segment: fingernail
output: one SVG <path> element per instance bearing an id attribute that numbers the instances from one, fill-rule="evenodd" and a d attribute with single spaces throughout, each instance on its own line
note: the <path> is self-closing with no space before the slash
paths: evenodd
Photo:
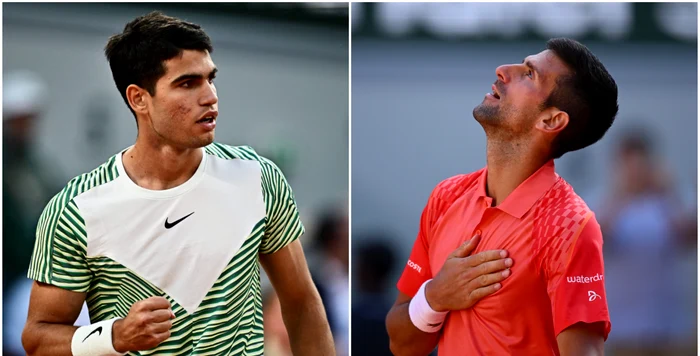
<path id="1" fill-rule="evenodd" d="M 510 270 L 508 269 L 504 270 L 502 273 L 503 277 L 508 277 L 510 274 Z"/>
<path id="2" fill-rule="evenodd" d="M 505 258 L 506 256 L 507 258 L 507 252 L 505 251 L 501 251 L 500 253 L 501 257 Z"/>
<path id="3" fill-rule="evenodd" d="M 512 259 L 508 258 L 505 261 L 505 265 L 508 267 L 512 266 L 513 262 Z"/>
<path id="4" fill-rule="evenodd" d="M 498 283 L 494 285 L 494 289 L 497 290 L 499 290 L 501 288 L 501 284 L 499 283 Z"/>

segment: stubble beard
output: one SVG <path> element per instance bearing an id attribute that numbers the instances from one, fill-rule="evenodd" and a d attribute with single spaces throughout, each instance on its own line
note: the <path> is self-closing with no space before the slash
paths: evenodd
<path id="1" fill-rule="evenodd" d="M 496 105 L 492 105 L 482 102 L 473 109 L 473 115 L 475 119 L 482 127 L 486 133 L 487 139 L 491 136 L 495 135 L 500 129 L 504 120 L 503 113 L 500 107 Z"/>
<path id="2" fill-rule="evenodd" d="M 483 125 L 496 123 L 501 121 L 501 114 L 498 106 L 488 105 L 484 103 L 481 103 L 473 109 L 473 115 L 476 120 Z"/>
<path id="3" fill-rule="evenodd" d="M 209 133 L 206 137 L 197 137 L 193 138 L 193 143 L 196 147 L 195 148 L 205 147 L 214 142 L 215 138 L 214 132 Z"/>
<path id="4" fill-rule="evenodd" d="M 508 122 L 508 118 L 513 116 L 515 113 L 509 108 L 505 108 L 498 105 L 491 105 L 484 103 L 482 103 L 473 109 L 473 116 L 482 127 L 486 135 L 487 141 L 500 142 L 515 142 L 522 133 L 518 131 L 521 128 L 512 127 Z"/>
<path id="5" fill-rule="evenodd" d="M 155 125 L 148 128 L 152 130 L 152 135 L 156 137 L 159 142 L 175 147 L 179 147 L 181 149 L 195 149 L 204 147 L 210 144 L 214 141 L 214 132 L 192 136 L 183 136 L 185 128 L 178 128 L 175 124 L 164 126 L 159 126 Z"/>

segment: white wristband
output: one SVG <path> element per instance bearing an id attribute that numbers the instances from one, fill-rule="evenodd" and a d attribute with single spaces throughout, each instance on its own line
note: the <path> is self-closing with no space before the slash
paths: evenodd
<path id="1" fill-rule="evenodd" d="M 73 356 L 120 356 L 125 354 L 117 352 L 114 348 L 112 338 L 112 329 L 113 323 L 120 318 L 112 319 L 81 327 L 76 330 L 72 339 L 71 348 Z"/>
<path id="2" fill-rule="evenodd" d="M 430 279 L 422 284 L 418 291 L 409 304 L 409 315 L 412 322 L 419 330 L 428 333 L 433 333 L 439 331 L 442 327 L 448 311 L 444 312 L 437 312 L 430 307 L 425 296 L 425 287 L 427 283 L 431 281 Z"/>

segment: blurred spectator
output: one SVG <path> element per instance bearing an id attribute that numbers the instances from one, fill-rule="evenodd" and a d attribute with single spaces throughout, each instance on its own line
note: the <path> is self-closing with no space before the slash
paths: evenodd
<path id="1" fill-rule="evenodd" d="M 5 313 L 3 320 L 3 355 L 25 355 L 21 342 L 21 334 L 27 318 L 29 302 L 29 295 L 33 281 L 25 277 L 34 244 L 36 227 L 43 208 L 64 183 L 58 171 L 51 163 L 51 157 L 45 157 L 38 151 L 35 139 L 37 135 L 36 128 L 45 109 L 47 97 L 47 86 L 39 76 L 30 71 L 18 71 L 4 75 L 3 88 L 3 286 L 7 297 L 3 299 L 3 309 Z M 88 312 L 85 305 L 75 325 L 89 325 Z"/>
<path id="2" fill-rule="evenodd" d="M 36 74 L 26 71 L 5 74 L 3 85 L 3 238 L 3 288 L 19 277 L 23 277 L 28 267 L 34 241 L 36 225 L 43 208 L 51 197 L 60 189 L 63 182 L 55 178 L 57 171 L 48 165 L 49 158 L 44 158 L 39 154 L 35 140 L 37 136 L 36 127 L 42 115 L 46 100 L 47 89 L 45 84 Z"/>
<path id="3" fill-rule="evenodd" d="M 387 287 L 387 282 L 395 262 L 395 253 L 385 237 L 380 234 L 371 234 L 359 240 L 364 242 L 353 247 L 353 263 L 355 276 L 353 287 L 352 322 L 353 327 L 352 344 L 353 353 L 358 355 L 375 356 L 392 355 L 389 346 L 389 340 L 385 325 L 385 318 L 393 303 L 393 293 L 388 293 L 393 290 Z"/>
<path id="4" fill-rule="evenodd" d="M 312 267 L 312 274 L 324 304 L 336 346 L 337 356 L 348 355 L 349 311 L 349 279 L 348 275 L 349 261 L 348 218 L 346 213 L 335 210 L 327 210 L 319 219 L 314 240 L 318 254 L 317 259 Z"/>
<path id="5" fill-rule="evenodd" d="M 674 350 L 673 354 L 684 354 L 691 351 L 682 349 L 675 340 L 681 335 L 688 332 L 688 323 L 682 321 L 688 314 L 682 298 L 689 293 L 682 285 L 695 284 L 697 278 L 680 271 L 681 249 L 696 239 L 691 225 L 695 225 L 695 220 L 685 208 L 678 194 L 676 186 L 662 160 L 655 156 L 650 138 L 644 131 L 633 130 L 620 140 L 612 171 L 616 175 L 600 209 L 595 210 L 605 237 L 606 285 L 613 328 L 608 343 L 613 355 L 665 355 Z M 685 279 L 673 278 L 681 274 Z"/>
<path id="6" fill-rule="evenodd" d="M 271 287 L 263 291 L 263 316 L 264 338 L 264 354 L 268 356 L 292 356 L 291 346 L 287 331 L 282 317 L 279 299 L 273 289 Z"/>
<path id="7" fill-rule="evenodd" d="M 57 170 L 49 165 L 50 159 L 39 154 L 35 140 L 36 128 L 45 107 L 47 90 L 45 83 L 34 73 L 26 70 L 4 74 L 3 87 L 3 280 L 2 284 L 8 298 L 3 298 L 3 308 L 6 312 L 3 322 L 3 354 L 8 355 L 24 355 L 21 343 L 21 332 L 25 322 L 28 308 L 28 292 L 31 287 L 31 281 L 25 278 L 34 243 L 36 226 L 43 208 L 51 197 L 60 189 L 63 182 L 58 177 Z M 18 303 L 22 298 L 27 299 Z"/>

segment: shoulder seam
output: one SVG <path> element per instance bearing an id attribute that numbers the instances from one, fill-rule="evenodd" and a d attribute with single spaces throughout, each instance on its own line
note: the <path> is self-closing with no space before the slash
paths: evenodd
<path id="1" fill-rule="evenodd" d="M 254 149 L 250 146 L 245 145 L 239 146 L 233 146 L 215 142 L 205 147 L 205 153 L 225 160 L 237 159 L 248 160 L 254 160 L 261 161 L 260 157 Z"/>
<path id="2" fill-rule="evenodd" d="M 109 160 L 91 171 L 77 176 L 71 179 L 61 191 L 56 194 L 47 204 L 44 212 L 51 207 L 55 207 L 54 211 L 47 214 L 46 216 L 42 213 L 37 229 L 41 228 L 42 224 L 48 231 L 42 232 L 44 238 L 50 240 L 45 242 L 48 246 L 47 267 L 48 281 L 53 282 L 53 255 L 51 252 L 54 244 L 56 229 L 66 209 L 71 203 L 75 204 L 76 209 L 80 209 L 74 201 L 75 198 L 95 188 L 112 181 L 119 176 L 114 166 L 115 156 L 112 156 Z M 103 182 L 99 181 L 103 178 Z"/>

